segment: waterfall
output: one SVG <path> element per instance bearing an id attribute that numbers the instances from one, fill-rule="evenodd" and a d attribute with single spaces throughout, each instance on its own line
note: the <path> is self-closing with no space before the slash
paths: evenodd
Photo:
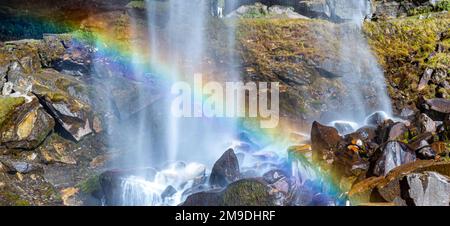
<path id="1" fill-rule="evenodd" d="M 332 18 L 342 22 L 337 27 L 335 31 L 340 46 L 339 65 L 337 70 L 342 77 L 340 79 L 345 86 L 348 95 L 341 104 L 342 108 L 335 112 L 335 119 L 355 122 L 362 126 L 366 117 L 370 114 L 376 111 L 382 111 L 391 116 L 391 106 L 387 91 L 383 73 L 364 36 L 362 30 L 363 23 L 366 18 L 370 17 L 372 9 L 370 0 L 329 0 L 327 1 L 332 13 Z"/>

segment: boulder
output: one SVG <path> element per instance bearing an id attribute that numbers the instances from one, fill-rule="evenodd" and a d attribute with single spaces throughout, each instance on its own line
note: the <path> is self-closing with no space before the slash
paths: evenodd
<path id="1" fill-rule="evenodd" d="M 376 126 L 380 126 L 383 124 L 385 120 L 389 119 L 388 115 L 385 112 L 379 111 L 373 113 L 366 118 L 365 123 L 367 125 Z"/>
<path id="2" fill-rule="evenodd" d="M 186 200 L 182 205 L 185 206 L 271 206 L 275 205 L 274 197 L 270 194 L 271 188 L 263 181 L 259 179 L 244 179 L 231 183 L 225 190 L 212 190 L 198 193 L 188 196 Z"/>
<path id="3" fill-rule="evenodd" d="M 380 158 L 376 162 L 374 170 L 374 174 L 380 176 L 384 176 L 388 174 L 391 170 L 397 167 L 407 163 L 414 162 L 416 159 L 416 155 L 414 151 L 410 149 L 407 145 L 401 142 L 395 141 L 390 141 L 384 145 L 381 149 L 382 154 Z"/>
<path id="4" fill-rule="evenodd" d="M 432 133 L 436 132 L 436 123 L 429 117 L 425 114 L 422 113 L 419 117 L 419 123 L 421 132 L 424 133 L 428 132 Z"/>
<path id="5" fill-rule="evenodd" d="M 52 117 L 45 111 L 36 98 L 34 98 L 32 102 L 23 104 L 15 108 L 8 119 L 4 122 L 0 129 L 1 133 L 1 143 L 9 148 L 16 149 L 33 149 L 40 145 L 54 128 L 55 123 Z"/>
<path id="6" fill-rule="evenodd" d="M 422 173 L 413 173 L 408 175 L 407 174 L 405 184 L 408 185 L 404 187 L 404 193 L 407 194 L 408 200 L 410 203 L 407 204 L 412 204 L 416 206 L 450 206 L 450 177 L 441 175 L 441 174 L 434 172 L 424 172 Z"/>
<path id="7" fill-rule="evenodd" d="M 240 178 L 240 174 L 239 163 L 233 149 L 228 149 L 214 165 L 210 177 L 209 182 L 211 186 L 224 187 Z"/>
<path id="8" fill-rule="evenodd" d="M 313 152 L 313 161 L 333 160 L 333 153 L 336 148 L 342 139 L 338 132 L 335 128 L 331 127 L 325 126 L 315 121 L 312 126 L 311 133 L 311 144 Z"/>
<path id="9" fill-rule="evenodd" d="M 420 91 L 426 88 L 427 85 L 428 87 L 428 84 L 431 79 L 431 77 L 434 71 L 433 69 L 427 68 L 421 78 L 419 82 L 418 89 L 418 91 Z"/>
<path id="10" fill-rule="evenodd" d="M 388 140 L 392 141 L 393 140 L 402 140 L 405 138 L 405 134 L 408 132 L 408 128 L 407 127 L 404 123 L 400 122 L 396 123 L 391 127 L 391 128 L 388 135 Z"/>
<path id="11" fill-rule="evenodd" d="M 382 182 L 377 185 L 378 192 L 385 200 L 389 202 L 393 202 L 397 198 L 402 197 L 401 182 L 405 176 L 412 173 L 420 173 L 428 171 L 436 172 L 445 176 L 450 176 L 450 162 L 443 162 L 432 160 L 419 160 L 417 161 L 405 164 L 396 168 L 389 173 Z"/>
<path id="12" fill-rule="evenodd" d="M 300 1 L 299 2 L 299 7 L 304 14 L 310 17 L 329 18 L 331 18 L 331 10 L 329 5 L 328 5 L 326 0 L 302 0 Z"/>
<path id="13" fill-rule="evenodd" d="M 439 98 L 435 98 L 433 99 L 425 100 L 426 107 L 432 110 L 437 112 L 446 114 L 450 114 L 450 101 L 449 99 Z"/>

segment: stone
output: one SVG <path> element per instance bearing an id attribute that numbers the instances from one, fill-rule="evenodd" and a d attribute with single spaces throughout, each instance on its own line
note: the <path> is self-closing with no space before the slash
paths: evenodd
<path id="1" fill-rule="evenodd" d="M 164 201 L 164 199 L 172 197 L 175 193 L 176 194 L 177 191 L 173 186 L 169 185 L 161 194 L 161 199 L 163 199 Z"/>
<path id="2" fill-rule="evenodd" d="M 430 108 L 429 109 L 433 110 L 437 112 L 446 114 L 450 114 L 450 101 L 449 99 L 439 98 L 435 98 L 433 99 L 425 100 L 426 105 Z"/>
<path id="3" fill-rule="evenodd" d="M 436 153 L 430 146 L 427 141 L 423 140 L 422 140 L 420 144 L 420 147 L 416 150 L 416 154 L 419 159 L 427 160 L 432 159 L 433 159 L 436 157 Z"/>
<path id="4" fill-rule="evenodd" d="M 418 91 L 420 91 L 426 88 L 427 87 L 432 75 L 434 71 L 433 69 L 427 68 L 421 78 L 419 82 L 418 89 Z"/>
<path id="5" fill-rule="evenodd" d="M 1 143 L 9 148 L 16 149 L 33 149 L 39 146 L 45 139 L 53 129 L 55 125 L 54 119 L 45 111 L 43 107 L 35 97 L 32 102 L 24 104 L 19 107 L 15 108 L 13 115 L 9 119 L 1 128 Z"/>
<path id="6" fill-rule="evenodd" d="M 210 177 L 209 182 L 211 186 L 224 187 L 240 178 L 240 174 L 239 163 L 233 149 L 228 149 L 214 165 Z"/>
<path id="7" fill-rule="evenodd" d="M 343 135 L 351 133 L 355 131 L 358 125 L 356 123 L 350 122 L 340 121 L 336 121 L 331 124 L 338 130 L 339 134 Z"/>
<path id="8" fill-rule="evenodd" d="M 7 82 L 3 84 L 2 90 L 2 94 L 3 96 L 7 96 L 11 94 L 12 93 L 14 84 L 10 82 Z"/>
<path id="9" fill-rule="evenodd" d="M 388 174 L 391 170 L 397 167 L 407 163 L 413 162 L 416 160 L 416 156 L 415 152 L 411 150 L 408 146 L 403 143 L 396 141 L 390 141 L 381 148 L 382 155 L 377 161 L 374 170 L 374 174 L 380 176 L 384 176 Z"/>
<path id="10" fill-rule="evenodd" d="M 436 132 L 436 123 L 429 117 L 425 114 L 422 113 L 419 117 L 419 123 L 421 132 L 424 133 L 428 132 L 432 133 Z"/>
<path id="11" fill-rule="evenodd" d="M 413 173 L 406 176 L 406 181 L 409 188 L 404 188 L 409 198 L 408 200 L 412 200 L 413 204 L 416 206 L 450 206 L 450 177 L 441 175 L 441 174 L 434 172 L 426 172 L 422 173 Z"/>
<path id="12" fill-rule="evenodd" d="M 409 107 L 404 107 L 406 108 L 403 108 L 400 114 L 400 117 L 404 119 L 409 119 L 413 118 L 416 113 L 416 112 Z"/>
<path id="13" fill-rule="evenodd" d="M 327 18 L 331 18 L 331 10 L 329 5 L 328 5 L 326 0 L 301 0 L 300 2 L 299 0 L 299 5 L 305 15 L 312 17 Z"/>
<path id="14" fill-rule="evenodd" d="M 431 144 L 431 149 L 438 155 L 444 154 L 448 151 L 450 150 L 447 148 L 447 144 L 445 142 L 441 142 L 437 141 L 439 142 L 435 142 Z"/>
<path id="15" fill-rule="evenodd" d="M 408 132 L 408 130 L 407 126 L 403 123 L 401 122 L 397 122 L 399 123 L 395 123 L 391 128 L 388 135 L 388 139 L 389 141 L 396 140 L 402 140 L 406 137 L 403 136 Z"/>
<path id="16" fill-rule="evenodd" d="M 436 172 L 445 176 L 450 176 L 450 162 L 430 160 L 417 160 L 417 161 L 405 164 L 396 168 L 389 173 L 382 182 L 377 185 L 377 189 L 381 197 L 385 200 L 389 202 L 393 202 L 397 198 L 402 196 L 401 183 L 405 176 L 412 173 L 422 173 L 428 171 Z"/>
<path id="17" fill-rule="evenodd" d="M 341 143 L 342 138 L 336 129 L 332 127 L 325 126 L 315 121 L 312 126 L 311 133 L 311 144 L 313 151 L 313 160 L 315 161 L 332 160 L 333 151 L 338 145 L 340 141 Z"/>
<path id="18" fill-rule="evenodd" d="M 385 120 L 389 119 L 388 115 L 384 112 L 380 111 L 376 111 L 378 112 L 373 113 L 366 118 L 365 123 L 366 125 L 379 126 L 383 124 Z"/>

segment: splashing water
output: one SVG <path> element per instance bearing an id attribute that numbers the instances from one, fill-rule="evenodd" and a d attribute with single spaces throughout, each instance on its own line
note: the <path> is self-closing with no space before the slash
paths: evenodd
<path id="1" fill-rule="evenodd" d="M 363 126 L 365 118 L 370 114 L 376 111 L 382 111 L 391 116 L 391 104 L 387 92 L 383 73 L 378 64 L 376 59 L 372 53 L 367 41 L 363 35 L 362 28 L 364 20 L 371 15 L 371 2 L 367 0 L 330 0 L 329 2 L 334 18 L 343 21 L 335 30 L 340 46 L 339 69 L 337 69 L 342 77 L 340 79 L 345 86 L 348 96 L 344 99 L 342 104 L 343 108 L 334 113 L 336 119 L 356 122 L 359 126 Z"/>

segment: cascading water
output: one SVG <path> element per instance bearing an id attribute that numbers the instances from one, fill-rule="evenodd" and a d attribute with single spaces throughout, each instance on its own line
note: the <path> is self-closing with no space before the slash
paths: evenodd
<path id="1" fill-rule="evenodd" d="M 176 205 L 183 201 L 183 193 L 197 177 L 204 177 L 205 171 L 204 165 L 210 166 L 226 149 L 235 135 L 236 127 L 235 118 L 175 117 L 171 111 L 171 105 L 176 95 L 172 94 L 171 86 L 175 83 L 181 81 L 191 84 L 194 102 L 201 95 L 194 92 L 202 92 L 202 87 L 196 87 L 192 80 L 195 74 L 200 74 L 208 79 L 208 66 L 206 60 L 207 35 L 209 22 L 216 19 L 210 16 L 209 0 L 170 0 L 166 1 L 146 0 L 147 13 L 149 58 L 155 68 L 164 65 L 164 70 L 152 70 L 148 73 L 142 70 L 140 65 L 135 62 L 133 70 L 135 74 L 142 75 L 144 80 L 149 76 L 163 77 L 163 81 L 158 84 L 161 97 L 153 106 L 137 113 L 133 124 L 128 126 L 136 130 L 126 132 L 135 136 L 126 143 L 121 145 L 130 150 L 124 157 L 132 168 L 139 168 L 151 166 L 160 170 L 154 178 L 147 178 L 138 175 L 125 178 L 122 183 L 122 195 L 118 203 L 124 205 Z M 229 48 L 233 48 L 234 42 L 234 33 L 233 24 L 228 24 L 227 33 L 225 39 Z M 169 186 L 175 189 L 175 193 L 170 200 L 161 199 L 161 195 Z M 235 80 L 237 72 L 232 68 L 228 68 L 227 78 L 213 78 L 222 81 Z M 144 96 L 138 91 L 139 101 L 142 105 L 146 100 Z M 136 52 L 143 47 L 136 44 L 134 48 Z M 179 160 L 191 163 L 188 164 L 175 162 Z M 132 21 L 136 27 L 136 21 Z"/>
<path id="2" fill-rule="evenodd" d="M 252 176 L 260 176 L 272 169 L 285 169 L 290 172 L 300 190 L 310 188 L 312 195 L 339 196 L 339 191 L 325 180 L 321 172 L 306 158 L 289 159 L 286 152 L 291 143 L 285 142 L 260 145 L 258 142 L 253 143 L 248 137 L 236 140 L 236 118 L 176 118 L 171 113 L 171 103 L 174 96 L 170 88 L 171 84 L 180 81 L 191 81 L 195 74 L 208 71 L 207 59 L 207 33 L 210 20 L 218 19 L 208 15 L 210 11 L 206 0 L 171 0 L 165 1 L 147 0 L 148 38 L 149 58 L 158 68 L 158 64 L 166 65 L 163 76 L 165 80 L 161 85 L 160 92 L 162 98 L 151 107 L 136 114 L 135 120 L 124 133 L 134 136 L 121 146 L 129 151 L 123 158 L 128 162 L 128 167 L 137 168 L 152 166 L 157 170 L 156 176 L 150 178 L 140 175 L 134 175 L 123 179 L 121 186 L 121 195 L 118 202 L 122 205 L 177 205 L 184 201 L 193 185 L 206 184 L 207 169 L 230 145 L 239 156 L 243 156 L 240 161 L 241 171 L 258 171 Z M 385 88 L 383 75 L 362 34 L 361 28 L 363 20 L 370 10 L 369 0 L 329 0 L 328 3 L 334 16 L 343 15 L 346 22 L 338 25 L 336 32 L 340 45 L 340 71 L 342 83 L 346 85 L 349 92 L 348 97 L 342 105 L 347 107 L 336 113 L 336 120 L 331 124 L 343 124 L 343 134 L 353 130 L 358 126 L 341 120 L 353 121 L 362 126 L 366 116 L 375 110 L 379 110 L 390 113 L 390 104 Z M 238 81 L 238 72 L 232 67 L 228 67 L 226 77 L 213 78 L 221 81 Z M 226 37 L 228 48 L 234 48 L 235 31 L 234 24 L 227 30 Z M 146 101 L 146 85 L 138 93 L 140 105 Z M 135 62 L 134 73 L 143 75 L 145 81 L 148 74 L 140 68 L 139 64 Z M 151 71 L 149 75 L 161 76 L 160 71 Z M 229 57 L 230 65 L 236 65 L 235 58 Z M 369 87 L 371 92 L 358 88 Z M 142 46 L 137 45 L 133 47 L 138 51 Z M 304 204 L 301 200 L 294 203 L 300 205 Z M 171 193 L 167 199 L 163 196 L 167 193 Z M 339 201 L 331 201 L 332 206 Z M 176 162 L 180 160 L 190 163 Z"/>
<path id="3" fill-rule="evenodd" d="M 364 20 L 371 15 L 371 2 L 367 0 L 328 0 L 333 19 L 344 22 L 337 26 L 335 32 L 340 45 L 339 68 L 336 69 L 341 77 L 340 79 L 345 86 L 348 96 L 343 99 L 342 107 L 335 114 L 334 119 L 355 122 L 360 126 L 364 125 L 365 118 L 370 114 L 376 111 L 382 111 L 389 115 L 391 114 L 391 105 L 387 92 L 383 73 L 378 64 L 376 59 L 372 53 L 366 39 L 363 35 L 362 28 Z"/>

